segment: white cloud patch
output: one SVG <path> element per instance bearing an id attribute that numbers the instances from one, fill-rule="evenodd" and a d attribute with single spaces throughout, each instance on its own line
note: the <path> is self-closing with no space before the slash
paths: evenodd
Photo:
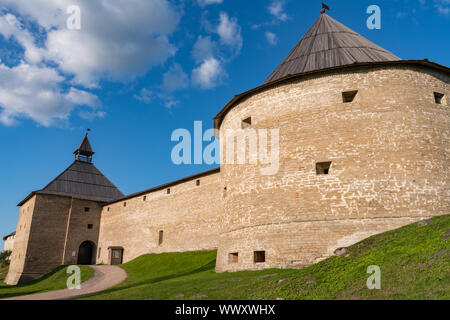
<path id="1" fill-rule="evenodd" d="M 189 79 L 188 75 L 187 75 L 179 64 L 174 64 L 163 76 L 163 88 L 168 91 L 171 92 L 181 89 L 187 88 L 189 84 Z"/>
<path id="2" fill-rule="evenodd" d="M 285 21 L 288 19 L 288 15 L 284 12 L 284 1 L 276 0 L 271 3 L 271 4 L 268 8 L 269 13 L 273 16 L 278 20 L 281 21 Z"/>
<path id="3" fill-rule="evenodd" d="M 215 4 L 220 4 L 224 1 L 222 0 L 197 0 L 197 2 L 200 7 L 204 7 L 208 5 Z"/>
<path id="4" fill-rule="evenodd" d="M 133 97 L 137 100 L 142 102 L 146 104 L 150 104 L 151 100 L 152 102 L 153 95 L 152 91 L 148 90 L 150 89 L 142 88 L 139 94 L 135 94 Z"/>
<path id="5" fill-rule="evenodd" d="M 241 28 L 238 23 L 237 18 L 229 18 L 228 14 L 224 12 L 220 12 L 220 22 L 217 28 L 217 33 L 220 37 L 220 40 L 222 44 L 226 45 L 232 49 L 237 54 L 239 53 L 242 47 L 243 41 L 241 33 Z"/>
<path id="6" fill-rule="evenodd" d="M 203 37 L 200 35 L 195 43 L 192 51 L 192 55 L 196 63 L 200 63 L 212 57 L 214 57 L 214 54 L 216 50 L 216 44 L 212 41 L 210 36 Z"/>
<path id="7" fill-rule="evenodd" d="M 90 108 L 91 112 L 96 110 L 101 104 L 97 97 L 89 92 L 78 89 L 72 87 L 65 92 L 60 88 L 65 79 L 52 68 L 34 66 L 24 63 L 11 68 L 0 63 L 0 122 L 6 125 L 12 125 L 16 123 L 18 117 L 30 119 L 44 126 L 50 126 L 55 125 L 62 121 L 67 121 L 73 109 L 79 105 L 84 105 Z"/>
<path id="8" fill-rule="evenodd" d="M 269 31 L 268 30 L 265 34 L 266 39 L 270 45 L 274 45 L 273 46 L 277 44 L 278 38 L 277 40 L 277 36 L 276 34 Z"/>
<path id="9" fill-rule="evenodd" d="M 13 68 L 8 72 L 19 73 L 27 67 L 31 70 L 40 70 L 45 73 L 52 69 L 59 78 L 42 79 L 47 94 L 50 89 L 54 99 L 61 99 L 61 112 L 56 108 L 37 104 L 45 101 L 38 99 L 28 106 L 24 104 L 27 100 L 18 98 L 22 103 L 21 107 L 11 108 L 11 104 L 4 106 L 11 97 L 0 97 L 0 107 L 3 123 L 11 123 L 15 116 L 19 114 L 27 116 L 44 125 L 49 125 L 57 119 L 66 119 L 73 108 L 78 104 L 84 103 L 86 95 L 80 96 L 80 92 L 70 94 L 62 93 L 62 87 L 67 87 L 67 82 L 86 88 L 98 87 L 101 80 L 106 79 L 119 82 L 127 81 L 146 74 L 152 67 L 163 63 L 176 52 L 176 48 L 169 42 L 169 37 L 175 30 L 179 23 L 181 15 L 168 0 L 110 0 L 106 1 L 78 0 L 0 0 L 0 5 L 3 9 L 3 15 L 0 10 L 0 34 L 7 39 L 14 39 L 24 50 L 23 61 L 19 69 Z M 69 30 L 66 25 L 69 16 L 66 12 L 69 7 L 75 4 L 81 8 L 81 30 Z M 20 19 L 33 23 L 45 32 L 45 39 L 40 39 L 22 23 Z M 8 84 L 0 82 L 0 89 L 3 95 Z M 43 110 L 42 118 L 36 114 L 36 110 Z M 40 96 L 41 92 L 35 91 L 33 95 Z M 12 12 L 18 13 L 21 19 L 17 18 Z M 37 86 L 31 86 L 37 90 L 44 88 Z M 41 46 L 36 45 L 37 41 L 42 42 Z M 4 74 L 6 66 L 2 66 Z M 53 109 L 53 115 L 48 113 Z"/>
<path id="10" fill-rule="evenodd" d="M 203 62 L 200 66 L 194 69 L 191 76 L 193 83 L 203 89 L 209 89 L 215 87 L 219 83 L 226 77 L 226 73 L 222 66 L 221 62 L 214 58 L 209 58 Z"/>

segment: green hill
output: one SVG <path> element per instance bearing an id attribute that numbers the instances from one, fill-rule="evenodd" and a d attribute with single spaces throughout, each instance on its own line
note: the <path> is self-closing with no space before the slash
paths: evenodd
<path id="1" fill-rule="evenodd" d="M 127 271 L 129 278 L 118 286 L 86 298 L 87 299 L 278 299 L 437 299 L 450 299 L 450 215 L 433 218 L 429 223 L 417 223 L 395 230 L 371 237 L 348 248 L 348 253 L 344 256 L 334 256 L 319 263 L 300 270 L 280 270 L 276 269 L 253 272 L 249 271 L 243 272 L 218 274 L 214 272 L 216 252 L 192 252 L 142 256 L 121 266 Z M 381 268 L 381 290 L 368 290 L 366 283 L 368 277 L 367 268 L 373 264 Z"/>
<path id="2" fill-rule="evenodd" d="M 40 278 L 21 285 L 12 286 L 6 285 L 3 281 L 7 273 L 7 268 L 1 269 L 0 272 L 0 299 L 11 297 L 45 292 L 54 290 L 65 289 L 68 276 L 67 271 L 67 267 L 61 266 L 48 274 Z M 81 272 L 81 282 L 83 282 L 90 278 L 93 274 L 93 269 L 86 266 L 80 266 Z"/>

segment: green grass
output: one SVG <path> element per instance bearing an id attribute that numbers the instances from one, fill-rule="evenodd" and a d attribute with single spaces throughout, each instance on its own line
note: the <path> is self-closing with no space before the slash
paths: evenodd
<path id="1" fill-rule="evenodd" d="M 335 256 L 309 267 L 298 270 L 270 270 L 215 274 L 214 269 L 216 252 L 192 252 L 142 256 L 121 266 L 128 272 L 129 278 L 118 286 L 84 299 L 172 299 L 181 293 L 186 300 L 196 295 L 205 295 L 204 299 L 339 299 L 450 299 L 450 239 L 442 240 L 450 228 L 450 215 L 434 218 L 429 225 L 419 227 L 417 223 L 369 238 L 348 248 L 350 254 L 347 258 Z M 378 265 L 381 269 L 381 290 L 369 290 L 365 284 L 370 275 L 366 273 L 370 265 Z M 276 277 L 257 279 L 263 275 L 278 273 Z M 242 281 L 229 281 L 241 277 Z"/>
<path id="2" fill-rule="evenodd" d="M 40 278 L 21 285 L 11 286 L 6 285 L 3 281 L 6 276 L 7 269 L 0 270 L 0 299 L 5 298 L 24 295 L 47 292 L 48 291 L 57 290 L 66 288 L 66 284 L 67 280 L 70 275 L 66 273 L 68 267 L 61 266 L 50 273 Z M 81 272 L 81 281 L 83 282 L 90 278 L 93 274 L 93 269 L 86 266 L 80 266 Z"/>
<path id="3" fill-rule="evenodd" d="M 0 267 L 0 285 L 6 277 L 8 271 L 8 267 Z"/>

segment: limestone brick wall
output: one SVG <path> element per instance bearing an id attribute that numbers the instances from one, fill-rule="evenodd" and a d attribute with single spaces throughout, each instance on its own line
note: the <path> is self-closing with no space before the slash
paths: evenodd
<path id="1" fill-rule="evenodd" d="M 17 284 L 24 269 L 26 253 L 29 245 L 30 228 L 33 218 L 33 213 L 35 209 L 36 200 L 36 196 L 34 196 L 21 206 L 19 212 L 19 216 L 16 231 L 16 235 L 14 241 L 14 250 L 11 256 L 9 271 L 7 277 L 4 281 L 8 284 Z"/>
<path id="2" fill-rule="evenodd" d="M 3 251 L 10 251 L 12 252 L 14 247 L 14 243 L 15 235 L 8 237 L 4 242 L 4 246 Z"/>
<path id="3" fill-rule="evenodd" d="M 14 251 L 10 269 L 6 281 L 9 285 L 32 279 L 40 276 L 63 264 L 77 264 L 78 248 L 83 241 L 92 241 L 95 245 L 98 239 L 99 223 L 101 208 L 96 202 L 51 195 L 38 194 L 32 198 L 21 207 L 16 239 L 16 247 Z M 88 229 L 88 224 L 93 224 L 93 229 Z M 86 207 L 90 208 L 90 212 L 85 212 Z M 62 256 L 66 251 L 65 261 Z"/>
<path id="4" fill-rule="evenodd" d="M 99 242 L 100 254 L 99 263 L 109 264 L 108 253 L 108 247 L 124 247 L 123 263 L 129 261 L 143 254 L 155 253 L 193 251 L 216 249 L 218 244 L 218 237 L 220 228 L 219 221 L 221 214 L 221 187 L 219 173 L 215 173 L 171 186 L 169 195 L 167 192 L 167 188 L 108 205 L 103 208 L 101 219 Z M 159 244 L 160 231 L 164 232 L 162 242 Z M 197 180 L 200 180 L 200 185 L 197 185 Z"/>
<path id="5" fill-rule="evenodd" d="M 219 245 L 217 271 L 226 271 L 307 265 L 330 255 L 337 248 L 357 242 L 372 234 L 389 230 L 430 216 L 448 214 L 450 202 L 449 171 L 448 163 L 450 148 L 449 75 L 420 67 L 403 66 L 391 67 L 365 67 L 364 68 L 311 76 L 272 87 L 243 100 L 226 115 L 221 126 L 221 142 L 226 129 L 239 129 L 244 118 L 252 117 L 252 129 L 280 129 L 280 167 L 277 175 L 265 176 L 260 174 L 261 165 L 239 165 L 223 164 L 221 168 L 222 184 L 227 187 L 221 222 L 224 228 Z M 317 175 L 315 164 L 323 161 L 333 161 L 328 175 Z M 258 264 L 253 263 L 253 252 L 266 250 L 266 263 Z M 342 92 L 359 90 L 355 100 L 350 103 L 343 103 Z M 447 97 L 443 104 L 436 104 L 433 92 L 443 93 Z M 239 263 L 231 263 L 229 253 L 239 253 Z"/>

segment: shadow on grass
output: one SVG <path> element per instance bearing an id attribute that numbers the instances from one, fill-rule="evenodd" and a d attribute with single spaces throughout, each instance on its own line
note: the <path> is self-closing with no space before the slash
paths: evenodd
<path id="1" fill-rule="evenodd" d="M 133 283 L 126 285 L 122 285 L 120 284 L 112 288 L 89 295 L 83 297 L 85 298 L 94 297 L 100 295 L 108 294 L 125 290 L 138 287 L 144 285 L 154 284 L 160 282 L 178 278 L 187 276 L 215 269 L 216 263 L 216 259 L 215 259 L 202 266 L 196 269 L 189 271 L 172 274 L 151 279 L 144 281 Z"/>

